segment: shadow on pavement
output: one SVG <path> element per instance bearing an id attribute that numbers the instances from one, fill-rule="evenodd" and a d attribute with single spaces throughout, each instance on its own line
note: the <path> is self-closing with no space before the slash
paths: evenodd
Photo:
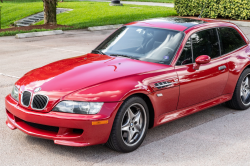
<path id="1" fill-rule="evenodd" d="M 155 142 L 170 136 L 190 129 L 219 118 L 238 111 L 227 108 L 223 105 L 219 105 L 214 107 L 213 107 L 194 114 L 174 121 L 160 126 L 149 130 L 146 138 L 141 146 L 145 146 L 153 142 Z M 109 149 L 103 145 L 99 145 L 87 147 L 72 147 L 57 145 L 52 142 L 54 141 L 32 137 L 27 135 L 26 140 L 28 144 L 35 144 L 41 150 L 56 154 L 69 156 L 73 157 L 79 161 L 97 162 L 97 160 L 101 161 L 108 158 L 114 157 L 121 154 L 121 153 L 116 152 Z"/>

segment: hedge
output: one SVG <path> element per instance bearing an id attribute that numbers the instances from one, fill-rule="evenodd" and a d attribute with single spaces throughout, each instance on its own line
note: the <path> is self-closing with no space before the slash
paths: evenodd
<path id="1" fill-rule="evenodd" d="M 0 30 L 1 28 L 1 5 L 0 7 Z"/>
<path id="2" fill-rule="evenodd" d="M 245 20 L 250 18 L 250 0 L 175 0 L 175 9 L 177 12 L 179 16 L 198 16 L 202 10 L 204 8 L 203 12 L 201 16 L 202 17 L 214 18 L 221 17 L 234 19 L 241 20 Z"/>

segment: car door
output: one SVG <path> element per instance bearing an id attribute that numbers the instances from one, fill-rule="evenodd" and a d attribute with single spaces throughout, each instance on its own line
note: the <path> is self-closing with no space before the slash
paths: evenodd
<path id="1" fill-rule="evenodd" d="M 218 97 L 222 94 L 226 84 L 228 76 L 228 70 L 227 57 L 225 56 L 221 57 L 220 45 L 218 35 L 217 29 L 213 28 L 200 31 L 191 35 L 187 42 L 179 59 L 176 64 L 175 68 L 178 75 L 180 88 L 179 102 L 178 103 L 177 109 L 181 109 L 187 107 Z M 195 59 L 201 55 L 207 55 L 211 57 L 211 61 L 209 63 L 201 65 L 197 71 L 193 69 L 195 63 Z"/>

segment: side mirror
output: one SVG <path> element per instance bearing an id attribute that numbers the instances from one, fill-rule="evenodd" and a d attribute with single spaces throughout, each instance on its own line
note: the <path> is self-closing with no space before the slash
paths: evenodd
<path id="1" fill-rule="evenodd" d="M 197 63 L 195 63 L 193 68 L 194 70 L 198 70 L 201 64 L 205 64 L 210 62 L 211 58 L 207 55 L 202 55 L 198 57 L 197 57 L 195 61 Z"/>

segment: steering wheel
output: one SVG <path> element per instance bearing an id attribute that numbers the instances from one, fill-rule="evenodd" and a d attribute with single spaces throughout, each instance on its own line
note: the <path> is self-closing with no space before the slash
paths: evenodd
<path id="1" fill-rule="evenodd" d="M 173 52 L 174 52 L 174 49 L 173 49 L 169 47 L 163 47 L 170 50 Z"/>

